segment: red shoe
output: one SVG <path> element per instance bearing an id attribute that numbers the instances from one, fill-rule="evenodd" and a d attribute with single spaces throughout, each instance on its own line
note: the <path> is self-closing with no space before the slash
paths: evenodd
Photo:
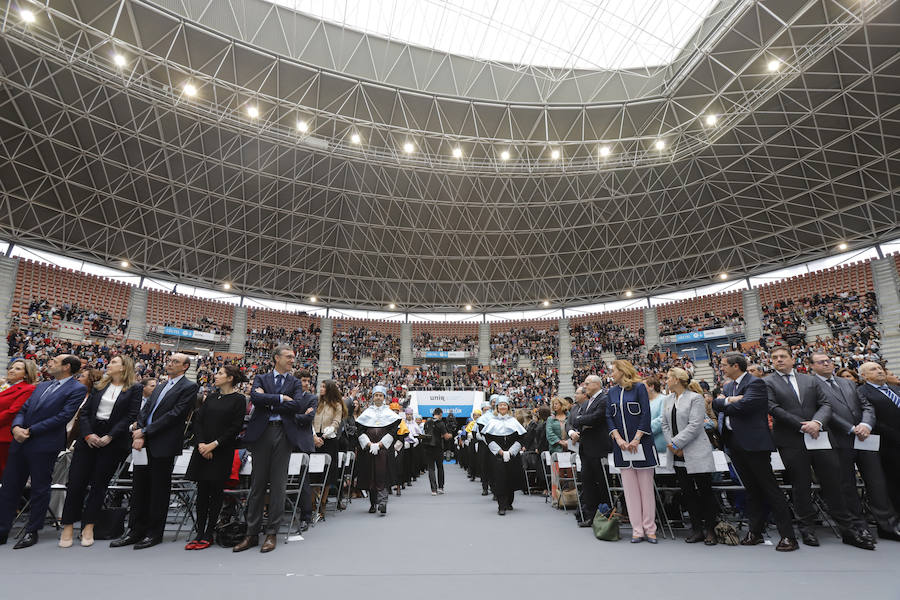
<path id="1" fill-rule="evenodd" d="M 209 548 L 211 546 L 211 542 L 210 541 L 201 539 L 197 541 L 193 549 L 197 550 L 201 550 Z"/>
<path id="2" fill-rule="evenodd" d="M 200 541 L 195 539 L 188 542 L 185 546 L 185 550 L 196 550 Z"/>

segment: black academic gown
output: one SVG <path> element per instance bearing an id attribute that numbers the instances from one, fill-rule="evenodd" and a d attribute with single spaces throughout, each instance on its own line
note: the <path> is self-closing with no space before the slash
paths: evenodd
<path id="1" fill-rule="evenodd" d="M 509 461 L 504 461 L 501 453 L 494 454 L 489 451 L 489 465 L 491 473 L 491 482 L 498 504 L 498 509 L 510 509 L 512 505 L 515 491 L 524 489 L 525 480 L 521 452 L 511 457 Z M 508 451 L 517 442 L 521 445 L 522 434 L 514 432 L 503 435 L 497 435 L 487 432 L 484 436 L 488 445 L 495 442 L 504 451 Z"/>

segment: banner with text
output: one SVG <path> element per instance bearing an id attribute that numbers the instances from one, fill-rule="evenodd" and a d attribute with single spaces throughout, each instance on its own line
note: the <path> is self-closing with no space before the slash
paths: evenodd
<path id="1" fill-rule="evenodd" d="M 424 390 L 409 392 L 410 398 L 409 406 L 413 408 L 414 413 L 425 418 L 430 417 L 435 408 L 442 408 L 444 418 L 452 414 L 459 418 L 468 418 L 477 407 L 479 410 L 484 401 L 484 391 L 464 391 Z"/>

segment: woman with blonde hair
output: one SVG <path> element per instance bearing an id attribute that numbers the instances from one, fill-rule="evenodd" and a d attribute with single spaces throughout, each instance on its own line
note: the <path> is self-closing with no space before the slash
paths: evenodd
<path id="1" fill-rule="evenodd" d="M 609 389 L 606 414 L 609 433 L 614 442 L 613 454 L 616 467 L 620 469 L 629 520 L 632 527 L 632 543 L 646 541 L 657 544 L 655 516 L 654 470 L 658 463 L 651 430 L 651 413 L 647 388 L 640 380 L 633 365 L 627 360 L 615 360 L 612 367 L 611 376 L 615 385 Z"/>
<path id="2" fill-rule="evenodd" d="M 37 379 L 37 367 L 34 361 L 22 358 L 13 360 L 9 367 L 6 378 L 0 389 L 0 478 L 5 466 L 12 441 L 11 425 L 18 412 L 34 390 Z"/>
<path id="3" fill-rule="evenodd" d="M 691 519 L 692 533 L 685 541 L 689 543 L 703 542 L 707 545 L 716 545 L 715 527 L 717 520 L 717 505 L 712 490 L 711 473 L 715 472 L 715 464 L 709 439 L 705 432 L 706 404 L 701 387 L 685 370 L 677 367 L 668 370 L 667 383 L 670 393 L 663 410 L 662 428 L 685 506 Z"/>
<path id="4" fill-rule="evenodd" d="M 559 396 L 554 396 L 550 402 L 550 407 L 553 414 L 546 421 L 545 429 L 550 453 L 562 452 L 568 450 L 568 440 L 567 429 L 565 426 L 569 406 L 567 401 L 563 398 Z"/>
<path id="5" fill-rule="evenodd" d="M 73 546 L 74 522 L 80 519 L 82 523 L 81 546 L 90 546 L 94 543 L 93 528 L 102 507 L 110 480 L 117 466 L 127 455 L 131 446 L 129 427 L 137 418 L 141 403 L 143 386 L 136 382 L 134 363 L 130 357 L 118 354 L 110 360 L 105 374 L 93 387 L 79 414 L 79 437 L 76 442 L 68 477 L 67 492 L 61 520 L 64 527 L 59 542 L 60 547 L 67 548 Z"/>

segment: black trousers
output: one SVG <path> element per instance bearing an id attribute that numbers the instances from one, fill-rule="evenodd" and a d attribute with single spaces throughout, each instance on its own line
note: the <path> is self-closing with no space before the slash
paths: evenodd
<path id="1" fill-rule="evenodd" d="M 814 469 L 820 485 L 820 493 L 827 505 L 830 516 L 834 519 L 842 533 L 851 533 L 854 529 L 853 518 L 846 505 L 843 493 L 843 473 L 838 453 L 833 450 L 819 450 L 811 451 L 804 448 L 778 448 L 785 466 L 787 481 L 791 484 L 793 508 L 802 532 L 812 531 L 815 526 L 816 512 L 812 499 L 812 470 Z"/>
<path id="2" fill-rule="evenodd" d="M 197 537 L 212 542 L 214 537 L 215 527 L 223 504 L 225 480 L 220 481 L 197 481 L 196 513 L 197 517 L 195 528 Z"/>
<path id="3" fill-rule="evenodd" d="M 602 503 L 611 504 L 610 496 L 601 457 L 588 456 L 580 455 L 582 468 L 581 469 L 582 485 L 580 502 L 583 514 L 575 514 L 576 518 L 581 521 L 593 519 L 598 507 Z"/>
<path id="4" fill-rule="evenodd" d="M 767 513 L 764 506 L 771 508 L 779 534 L 783 537 L 795 538 L 790 507 L 780 489 L 771 467 L 769 451 L 746 451 L 738 449 L 730 449 L 731 460 L 747 493 L 747 507 L 750 532 L 760 536 L 765 529 Z"/>
<path id="5" fill-rule="evenodd" d="M 887 492 L 894 508 L 900 508 L 900 447 L 888 446 L 883 444 L 879 452 L 882 467 L 887 485 Z"/>
<path id="6" fill-rule="evenodd" d="M 37 452 L 27 451 L 26 446 L 14 442 L 11 446 L 0 489 L 0 534 L 8 534 L 16 515 L 19 501 L 23 493 L 27 480 L 31 477 L 30 508 L 29 519 L 24 530 L 29 533 L 41 530 L 50 505 L 52 475 L 58 452 Z"/>
<path id="7" fill-rule="evenodd" d="M 856 472 L 858 468 L 864 482 L 869 509 L 881 529 L 892 530 L 897 525 L 897 514 L 888 493 L 888 486 L 879 453 L 851 448 L 842 448 L 838 450 L 840 458 L 842 471 L 845 475 L 843 490 L 843 495 L 847 506 L 854 518 L 854 522 L 857 528 L 868 528 L 868 523 L 862 512 L 860 498 L 857 488 L 857 481 Z"/>
<path id="8" fill-rule="evenodd" d="M 693 532 L 712 532 L 717 524 L 717 504 L 712 489 L 712 479 L 710 473 L 699 473 L 689 474 L 685 467 L 675 466 L 676 479 L 682 492 L 681 496 L 682 502 L 689 514 Z"/>
<path id="9" fill-rule="evenodd" d="M 432 491 L 436 491 L 444 488 L 445 476 L 443 461 L 443 455 L 440 447 L 427 447 L 426 452 L 427 468 L 430 486 Z M 437 471 L 437 477 L 434 475 Z"/>
<path id="10" fill-rule="evenodd" d="M 110 481 L 117 467 L 127 455 L 127 449 L 108 446 L 100 448 L 93 448 L 80 440 L 75 447 L 68 475 L 66 496 L 62 516 L 62 522 L 65 526 L 81 520 L 82 526 L 95 523 L 102 508 Z"/>
<path id="11" fill-rule="evenodd" d="M 141 537 L 161 538 L 164 531 L 170 500 L 172 473 L 176 457 L 154 457 L 148 453 L 148 465 L 134 467 L 133 480 L 132 509 L 134 516 L 133 526 L 135 534 Z"/>

